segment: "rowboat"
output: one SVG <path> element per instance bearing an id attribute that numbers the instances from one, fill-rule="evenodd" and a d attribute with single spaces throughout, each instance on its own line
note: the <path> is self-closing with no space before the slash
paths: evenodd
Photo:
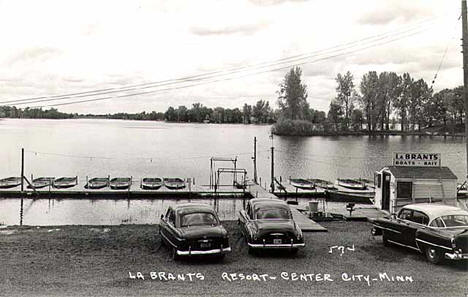
<path id="1" fill-rule="evenodd" d="M 75 177 L 62 177 L 58 178 L 53 181 L 53 187 L 56 188 L 69 188 L 74 186 L 77 185 L 78 181 L 78 179 L 75 175 Z"/>
<path id="2" fill-rule="evenodd" d="M 115 190 L 122 189 L 127 189 L 131 186 L 132 182 L 132 178 L 126 177 L 118 177 L 110 180 L 110 188 Z"/>
<path id="3" fill-rule="evenodd" d="M 28 188 L 38 189 L 39 188 L 43 188 L 49 186 L 51 186 L 55 178 L 53 177 L 41 177 L 33 179 L 30 185 L 28 185 Z"/>
<path id="4" fill-rule="evenodd" d="M 85 186 L 85 188 L 90 189 L 100 189 L 109 186 L 109 178 L 97 178 L 97 177 L 89 180 Z"/>
<path id="5" fill-rule="evenodd" d="M 311 189 L 315 189 L 315 187 L 314 183 L 309 180 L 303 179 L 292 179 L 291 177 L 290 182 L 290 184 L 295 187 L 297 188 L 311 190 Z"/>
<path id="6" fill-rule="evenodd" d="M 21 185 L 21 177 L 10 177 L 6 178 L 0 179 L 0 188 L 12 188 Z"/>
<path id="7" fill-rule="evenodd" d="M 151 178 L 147 177 L 142 179 L 140 187 L 143 189 L 150 190 L 156 190 L 160 188 L 163 184 L 163 180 L 160 178 Z"/>
<path id="8" fill-rule="evenodd" d="M 320 179 L 309 179 L 307 180 L 315 184 L 315 186 L 324 189 L 336 189 L 333 183 L 329 181 Z"/>
<path id="9" fill-rule="evenodd" d="M 364 182 L 358 180 L 352 179 L 337 179 L 337 184 L 342 187 L 354 190 L 364 190 L 367 188 Z"/>
<path id="10" fill-rule="evenodd" d="M 180 189 L 185 188 L 185 182 L 183 179 L 179 178 L 164 178 L 164 185 L 169 189 Z"/>

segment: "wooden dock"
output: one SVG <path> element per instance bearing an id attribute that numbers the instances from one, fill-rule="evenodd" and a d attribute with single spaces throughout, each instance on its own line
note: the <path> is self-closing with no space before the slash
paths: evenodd
<path id="1" fill-rule="evenodd" d="M 30 189 L 25 186 L 22 193 L 19 186 L 7 189 L 0 189 L 0 198 L 21 198 L 44 199 L 151 199 L 172 198 L 176 199 L 191 198 L 208 198 L 212 197 L 221 198 L 251 198 L 248 188 L 244 190 L 233 186 L 222 186 L 215 190 L 205 185 L 186 184 L 185 188 L 176 190 L 168 188 L 164 186 L 157 190 L 147 190 L 141 189 L 138 181 L 133 181 L 132 185 L 127 189 L 112 189 L 109 187 L 98 189 L 85 189 L 86 182 L 80 182 L 75 186 L 68 188 L 58 189 L 51 186 L 38 189 Z"/>

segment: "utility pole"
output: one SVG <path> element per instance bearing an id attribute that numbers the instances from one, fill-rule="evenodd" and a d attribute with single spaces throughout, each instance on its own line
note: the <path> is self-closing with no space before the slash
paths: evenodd
<path id="1" fill-rule="evenodd" d="M 466 151 L 467 173 L 467 179 L 468 177 L 468 115 L 468 57 L 468 31 L 467 24 L 468 26 L 467 17 L 467 7 L 466 0 L 462 0 L 462 47 L 463 59 L 464 81 L 464 90 L 463 95 L 464 93 L 465 117 L 465 133 Z"/>
<path id="2" fill-rule="evenodd" d="M 21 190 L 20 215 L 20 226 L 24 225 L 23 224 L 23 208 L 24 204 L 23 200 L 24 182 L 24 148 L 22 148 L 21 151 Z"/>
<path id="3" fill-rule="evenodd" d="M 271 152 L 271 187 L 270 185 L 272 194 L 273 193 L 275 189 L 274 182 L 274 153 L 273 138 L 273 134 L 271 134 L 270 137 L 272 141 Z"/>
<path id="4" fill-rule="evenodd" d="M 252 158 L 253 159 L 254 171 L 254 181 L 257 185 L 258 184 L 257 179 L 257 165 L 256 160 L 257 162 L 256 144 L 257 140 L 255 136 L 254 139 L 254 154 Z"/>

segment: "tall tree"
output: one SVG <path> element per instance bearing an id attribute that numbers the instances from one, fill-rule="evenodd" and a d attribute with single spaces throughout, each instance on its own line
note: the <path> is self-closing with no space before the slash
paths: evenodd
<path id="1" fill-rule="evenodd" d="M 330 104 L 330 106 L 328 114 L 328 121 L 334 125 L 334 130 L 339 130 L 340 126 L 343 121 L 343 109 L 341 105 L 335 100 L 331 100 L 333 101 Z"/>
<path id="2" fill-rule="evenodd" d="M 243 115 L 244 121 L 243 119 L 244 124 L 250 124 L 251 122 L 252 110 L 252 106 L 245 103 L 243 107 Z"/>
<path id="3" fill-rule="evenodd" d="M 255 119 L 256 119 L 257 123 L 265 123 L 267 122 L 271 112 L 271 109 L 268 101 L 260 100 L 253 106 L 252 110 L 252 114 Z"/>
<path id="4" fill-rule="evenodd" d="M 354 90 L 353 76 L 348 70 L 345 75 L 337 74 L 336 81 L 338 85 L 336 89 L 337 94 L 336 98 L 336 102 L 341 105 L 344 112 L 344 128 L 347 129 L 349 128 L 350 116 L 354 107 L 353 102 L 356 96 L 353 96 Z"/>
<path id="5" fill-rule="evenodd" d="M 366 74 L 364 74 L 361 80 L 360 87 L 361 93 L 362 95 L 359 100 L 363 109 L 364 116 L 366 120 L 367 128 L 369 132 L 374 131 L 377 122 L 378 110 L 378 101 L 377 103 L 379 79 L 376 71 L 371 71 Z"/>
<path id="6" fill-rule="evenodd" d="M 401 132 L 407 130 L 407 123 L 408 117 L 409 105 L 411 98 L 411 87 L 414 81 L 408 73 L 404 73 L 400 81 L 400 96 L 394 101 L 394 105 L 400 118 Z"/>
<path id="7" fill-rule="evenodd" d="M 288 119 L 294 120 L 298 119 L 302 120 L 305 119 L 305 114 L 308 110 L 309 106 L 307 102 L 307 88 L 305 84 L 302 84 L 301 80 L 302 70 L 298 66 L 292 68 L 286 75 L 283 81 L 280 85 L 280 89 L 278 92 L 278 101 L 280 108 L 282 112 L 282 116 Z"/>

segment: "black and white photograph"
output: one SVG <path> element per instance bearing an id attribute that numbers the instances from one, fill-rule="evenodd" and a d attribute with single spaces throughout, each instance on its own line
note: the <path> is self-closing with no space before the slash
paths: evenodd
<path id="1" fill-rule="evenodd" d="M 207 0 L 201 1 L 179 0 L 0 0 L 0 296 L 16 297 L 147 296 L 259 296 L 379 296 L 468 296 L 468 25 L 467 0 Z"/>

